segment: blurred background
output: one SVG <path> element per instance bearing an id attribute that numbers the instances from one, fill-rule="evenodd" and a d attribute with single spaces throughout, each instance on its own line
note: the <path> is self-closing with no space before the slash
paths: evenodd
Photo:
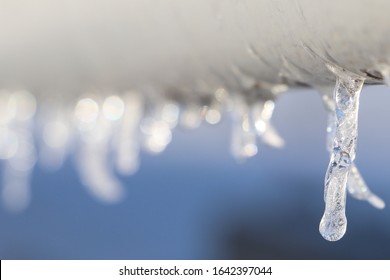
<path id="1" fill-rule="evenodd" d="M 0 211 L 0 259 L 390 259 L 390 207 L 380 210 L 375 209 L 368 204 L 348 197 L 347 206 L 348 229 L 343 239 L 337 242 L 326 242 L 318 232 L 318 225 L 324 210 L 323 191 L 323 181 L 329 158 L 325 146 L 327 116 L 319 96 L 312 90 L 288 91 L 278 99 L 274 117 L 274 124 L 286 141 L 286 147 L 279 151 L 260 144 L 258 155 L 242 164 L 237 163 L 229 152 L 231 123 L 227 115 L 220 124 L 213 126 L 204 124 L 196 130 L 175 129 L 173 136 L 173 141 L 160 156 L 142 154 L 140 171 L 131 177 L 120 177 L 127 189 L 127 195 L 123 202 L 112 205 L 104 205 L 89 195 L 78 179 L 72 159 L 68 159 L 61 171 L 51 173 L 36 167 L 32 180 L 32 202 L 28 209 L 18 214 L 7 212 L 3 207 Z M 364 89 L 361 100 L 357 164 L 371 189 L 390 205 L 390 148 L 389 118 L 390 90 L 382 86 L 371 86 Z"/>

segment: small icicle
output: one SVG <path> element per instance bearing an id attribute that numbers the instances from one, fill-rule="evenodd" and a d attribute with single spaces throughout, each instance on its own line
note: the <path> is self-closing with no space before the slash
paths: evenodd
<path id="1" fill-rule="evenodd" d="M 336 114 L 335 123 L 335 127 L 332 152 L 330 161 L 325 180 L 325 211 L 319 226 L 320 232 L 325 239 L 329 241 L 336 241 L 342 238 L 346 231 L 347 225 L 347 220 L 345 215 L 346 197 L 346 186 L 351 167 L 356 155 L 357 128 L 358 120 L 359 98 L 362 87 L 364 83 L 363 79 L 348 77 L 339 75 L 336 84 L 334 92 L 335 110 Z"/>
<path id="2" fill-rule="evenodd" d="M 143 134 L 143 140 L 142 144 L 144 149 L 150 153 L 154 154 L 158 154 L 163 152 L 172 140 L 172 125 L 164 119 L 163 113 L 163 109 L 166 103 L 162 104 L 156 104 L 150 109 L 146 112 L 146 116 L 141 121 L 140 129 Z M 174 122 L 176 124 L 178 120 L 178 112 Z"/>
<path id="3" fill-rule="evenodd" d="M 352 165 L 348 178 L 348 182 L 347 187 L 350 194 L 356 199 L 360 200 L 364 200 L 368 202 L 373 206 L 376 208 L 381 209 L 385 208 L 385 202 L 379 197 L 370 191 L 370 190 L 366 184 L 358 169 L 355 165 Z"/>
<path id="4" fill-rule="evenodd" d="M 91 98 L 83 98 L 77 104 L 75 110 L 75 114 L 78 121 L 78 125 L 80 136 L 80 146 L 76 162 L 81 179 L 89 192 L 101 201 L 107 203 L 114 203 L 120 201 L 124 195 L 124 191 L 123 187 L 113 174 L 108 161 L 109 155 L 110 136 L 112 131 L 113 123 L 107 117 L 107 113 L 101 113 L 97 102 Z"/>
<path id="5" fill-rule="evenodd" d="M 232 143 L 231 150 L 234 157 L 239 161 L 241 161 L 256 155 L 258 151 L 258 148 L 256 142 L 256 137 L 255 133 L 248 128 L 248 115 L 244 115 L 241 122 L 237 122 L 234 126 L 232 133 Z"/>
<path id="6" fill-rule="evenodd" d="M 255 130 L 251 121 L 249 114 L 248 106 L 242 101 L 240 105 L 238 101 L 236 105 L 236 110 L 234 113 L 234 117 L 232 134 L 231 147 L 231 151 L 236 160 L 241 161 L 256 155 L 258 151 L 256 140 L 256 135 Z"/>
<path id="7" fill-rule="evenodd" d="M 264 143 L 270 146 L 277 148 L 282 148 L 285 144 L 283 139 L 278 133 L 271 123 L 270 121 L 274 110 L 275 104 L 273 100 L 269 100 L 265 101 L 259 101 L 255 103 L 255 104 L 251 106 L 251 111 L 254 124 L 257 134 Z"/>
<path id="8" fill-rule="evenodd" d="M 68 122 L 68 118 L 61 116 L 49 116 L 51 120 L 45 124 L 44 124 L 42 132 L 42 139 L 39 151 L 39 160 L 41 165 L 47 170 L 57 170 L 61 168 L 67 156 L 69 149 L 72 137 L 72 131 Z"/>
<path id="9" fill-rule="evenodd" d="M 0 114 L 0 129 L 1 135 L 0 142 L 2 146 L 0 149 L 0 159 L 6 160 L 3 180 L 2 199 L 6 208 L 11 211 L 23 211 L 29 204 L 31 196 L 30 183 L 32 171 L 36 163 L 37 158 L 37 154 L 34 143 L 33 129 L 34 119 L 36 111 L 36 101 L 34 97 L 31 93 L 24 91 L 16 91 L 14 92 L 6 92 L 0 93 L 2 96 L 0 100 L 0 104 L 6 102 L 6 107 Z"/>
<path id="10" fill-rule="evenodd" d="M 218 124 L 221 120 L 223 111 L 223 107 L 226 105 L 226 101 L 228 97 L 228 94 L 226 90 L 222 88 L 220 88 L 215 91 L 213 100 L 212 100 L 210 105 L 208 106 L 206 111 L 204 115 L 204 118 L 206 122 L 212 125 Z"/>
<path id="11" fill-rule="evenodd" d="M 140 148 L 139 139 L 139 126 L 143 112 L 144 102 L 140 95 L 135 92 L 129 92 L 124 97 L 124 102 L 125 106 L 124 110 L 124 114 L 120 124 L 117 138 L 114 142 L 115 156 L 115 165 L 119 173 L 125 175 L 130 175 L 135 173 L 139 167 L 139 152 Z"/>
<path id="12" fill-rule="evenodd" d="M 348 178 L 347 189 L 350 195 L 356 199 L 366 201 L 376 208 L 381 209 L 385 208 L 385 202 L 380 198 L 377 195 L 373 194 L 365 182 L 356 165 L 353 162 L 351 168 Z M 320 90 L 325 105 L 329 112 L 327 131 L 327 148 L 330 154 L 332 152 L 334 135 L 336 127 L 336 121 L 335 106 L 334 101 L 329 98 L 325 91 Z M 326 200 L 326 191 L 323 196 Z"/>

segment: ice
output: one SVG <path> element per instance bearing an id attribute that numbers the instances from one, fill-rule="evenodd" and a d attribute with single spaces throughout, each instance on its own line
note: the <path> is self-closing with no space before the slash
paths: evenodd
<path id="1" fill-rule="evenodd" d="M 195 128 L 202 124 L 217 125 L 225 115 L 230 114 L 232 121 L 231 152 L 239 163 L 258 154 L 259 150 L 258 142 L 277 148 L 284 147 L 284 141 L 271 123 L 277 97 L 288 88 L 285 84 L 272 84 L 260 81 L 238 69 L 235 74 L 238 82 L 230 88 L 226 86 L 206 87 L 185 97 L 163 91 L 151 94 L 133 90 L 118 92 L 91 92 L 81 95 L 69 111 L 69 105 L 62 107 L 58 104 L 44 109 L 45 113 L 38 138 L 41 143 L 38 150 L 35 143 L 34 128 L 37 103 L 33 95 L 25 91 L 0 91 L 0 159 L 6 161 L 2 194 L 3 203 L 9 210 L 18 211 L 25 209 L 31 200 L 29 181 L 38 156 L 45 166 L 61 166 L 68 155 L 73 155 L 82 182 L 94 197 L 105 203 L 114 203 L 123 199 L 125 192 L 122 184 L 116 173 L 123 175 L 132 175 L 138 170 L 140 163 L 139 155 L 141 146 L 148 153 L 157 154 L 163 152 L 171 141 L 176 127 Z M 357 124 L 359 97 L 364 81 L 361 77 L 330 64 L 329 68 L 337 77 L 336 86 L 331 97 L 329 85 L 320 83 L 312 85 L 322 93 L 322 98 L 329 113 L 329 120 L 327 130 L 327 146 L 331 157 L 325 180 L 324 198 L 325 202 L 325 210 L 320 225 L 320 231 L 324 238 L 331 241 L 339 240 L 345 233 L 347 225 L 345 211 L 347 190 L 355 199 L 363 200 L 380 209 L 385 206 L 385 202 L 369 189 L 354 162 L 356 155 Z M 286 62 L 291 72 L 302 81 L 310 81 L 310 73 L 304 71 L 294 64 Z M 387 71 L 382 72 L 385 81 Z"/>
<path id="2" fill-rule="evenodd" d="M 254 124 L 257 134 L 264 143 L 268 145 L 276 148 L 280 148 L 284 147 L 285 143 L 282 137 L 278 133 L 274 127 L 271 122 L 271 118 L 274 110 L 275 104 L 273 100 L 268 100 L 264 101 L 259 101 L 255 103 L 255 104 L 251 106 L 251 111 Z"/>
<path id="3" fill-rule="evenodd" d="M 368 202 L 373 206 L 378 209 L 382 209 L 385 207 L 385 203 L 381 198 L 376 195 L 369 189 L 359 171 L 355 165 L 352 165 L 351 168 L 350 173 L 348 177 L 348 182 L 347 187 L 350 194 L 355 198 L 360 200 L 364 200 Z"/>
<path id="4" fill-rule="evenodd" d="M 139 132 L 138 128 L 143 114 L 144 101 L 138 92 L 129 92 L 124 95 L 124 103 L 125 105 L 123 117 L 119 126 L 119 128 L 117 140 L 114 145 L 115 153 L 115 165 L 119 173 L 125 175 L 131 175 L 137 171 L 139 167 L 139 152 L 140 148 L 139 139 Z"/>
<path id="5" fill-rule="evenodd" d="M 90 193 L 102 202 L 111 203 L 120 201 L 123 197 L 124 191 L 122 185 L 114 175 L 108 160 L 109 159 L 111 134 L 113 130 L 113 121 L 108 119 L 106 115 L 100 111 L 98 102 L 91 97 L 79 100 L 75 108 L 75 114 L 78 120 L 79 133 L 80 137 L 76 161 L 78 171 L 82 182 Z"/>
<path id="6" fill-rule="evenodd" d="M 30 177 L 37 160 L 37 152 L 35 146 L 33 134 L 34 124 L 34 119 L 36 111 L 36 101 L 34 96 L 26 91 L 18 90 L 16 91 L 4 91 L 0 92 L 0 159 L 6 160 L 3 180 L 2 199 L 6 208 L 11 211 L 21 211 L 28 207 L 30 200 Z"/>
<path id="7" fill-rule="evenodd" d="M 141 146 L 146 151 L 152 154 L 158 154 L 163 152 L 172 140 L 172 132 L 179 122 L 179 106 L 176 101 L 165 98 L 154 98 L 151 100 L 147 100 L 145 109 L 141 118 L 139 127 L 142 134 Z"/>
<path id="8" fill-rule="evenodd" d="M 256 140 L 256 135 L 254 130 L 250 122 L 248 113 L 247 112 L 237 116 L 237 118 L 234 122 L 232 131 L 231 146 L 231 150 L 232 154 L 239 162 L 256 155 L 258 151 Z"/>
<path id="9" fill-rule="evenodd" d="M 347 220 L 345 215 L 347 183 L 352 164 L 356 156 L 356 148 L 358 119 L 359 99 L 364 80 L 360 78 L 350 76 L 344 72 L 340 73 L 337 72 L 338 75 L 334 92 L 335 112 L 335 127 L 332 148 L 331 157 L 325 180 L 325 209 L 324 214 L 321 220 L 319 230 L 323 237 L 329 241 L 336 241 L 342 238 L 346 231 L 347 225 Z"/>
<path id="10" fill-rule="evenodd" d="M 232 113 L 233 120 L 233 124 L 231 140 L 231 154 L 235 157 L 237 161 L 241 162 L 246 159 L 252 157 L 256 155 L 258 151 L 256 140 L 256 134 L 253 122 L 252 123 L 248 104 L 241 98 L 237 97 L 235 104 L 234 110 Z"/>
<path id="11" fill-rule="evenodd" d="M 68 121 L 65 117 L 61 116 L 52 116 L 51 120 L 44 124 L 42 134 L 42 143 L 40 147 L 39 154 L 39 162 L 45 169 L 54 170 L 58 170 L 63 164 L 68 154 L 70 147 L 72 136 L 73 131 Z"/>
<path id="12" fill-rule="evenodd" d="M 384 201 L 372 192 L 367 185 L 354 162 L 352 163 L 347 183 L 347 190 L 351 196 L 357 199 L 366 201 L 376 208 L 381 209 L 385 207 Z M 323 88 L 320 89 L 325 106 L 329 111 L 327 131 L 327 148 L 330 154 L 331 152 L 332 154 L 334 137 L 337 123 L 336 124 L 335 103 L 327 94 L 328 90 Z M 325 201 L 326 199 L 326 191 L 324 194 Z"/>

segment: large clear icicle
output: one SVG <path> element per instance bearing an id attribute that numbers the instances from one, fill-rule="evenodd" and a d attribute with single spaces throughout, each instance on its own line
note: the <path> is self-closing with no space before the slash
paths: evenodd
<path id="1" fill-rule="evenodd" d="M 354 162 L 352 164 L 350 171 L 347 182 L 347 189 L 349 193 L 353 198 L 366 201 L 376 208 L 381 209 L 385 208 L 385 202 L 379 197 L 372 192 L 367 185 Z M 333 100 L 329 99 L 325 92 L 323 95 L 323 100 L 329 112 L 327 131 L 327 148 L 330 154 L 332 153 L 333 147 L 333 143 L 334 135 L 336 127 L 336 121 L 335 104 Z M 326 199 L 326 192 L 324 196 Z"/>
<path id="2" fill-rule="evenodd" d="M 342 238 L 346 231 L 347 225 L 347 220 L 345 215 L 347 182 L 351 167 L 356 155 L 357 128 L 358 122 L 359 96 L 364 82 L 363 79 L 348 77 L 338 76 L 334 92 L 335 110 L 336 115 L 335 122 L 335 127 L 331 158 L 325 180 L 325 211 L 320 223 L 319 230 L 323 237 L 329 241 L 336 241 Z"/>

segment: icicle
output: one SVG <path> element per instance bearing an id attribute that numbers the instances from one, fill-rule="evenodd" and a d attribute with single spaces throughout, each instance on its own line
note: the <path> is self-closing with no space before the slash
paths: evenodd
<path id="1" fill-rule="evenodd" d="M 111 203 L 119 201 L 123 196 L 124 191 L 122 186 L 112 173 L 108 161 L 110 134 L 112 130 L 112 123 L 107 118 L 107 114 L 101 114 L 99 110 L 99 106 L 97 102 L 91 98 L 83 98 L 76 104 L 75 114 L 78 120 L 80 137 L 81 137 L 80 146 L 76 161 L 81 179 L 89 192 L 97 198 L 104 202 Z"/>
<path id="2" fill-rule="evenodd" d="M 256 155 L 258 151 L 256 140 L 256 135 L 253 123 L 250 118 L 248 106 L 243 102 L 241 101 L 236 103 L 235 112 L 233 112 L 233 118 L 234 116 L 233 124 L 231 146 L 231 151 L 233 155 L 238 161 L 242 161 L 248 158 L 252 157 Z"/>
<path id="3" fill-rule="evenodd" d="M 179 105 L 174 101 L 170 100 L 165 102 L 164 103 L 161 110 L 161 118 L 169 127 L 172 131 L 177 126 L 179 119 Z"/>
<path id="4" fill-rule="evenodd" d="M 349 193 L 355 198 L 359 200 L 364 200 L 368 202 L 373 206 L 379 209 L 383 209 L 385 206 L 385 202 L 379 197 L 371 192 L 364 180 L 359 171 L 355 165 L 352 165 L 351 168 L 348 178 L 348 183 L 347 185 Z"/>
<path id="5" fill-rule="evenodd" d="M 266 101 L 259 101 L 255 103 L 255 104 L 251 106 L 251 113 L 257 134 L 262 141 L 266 144 L 276 148 L 282 148 L 285 144 L 283 139 L 278 133 L 271 123 L 270 121 L 274 110 L 275 104 L 273 100 L 268 100 Z"/>
<path id="6" fill-rule="evenodd" d="M 33 136 L 33 119 L 36 112 L 36 101 L 33 95 L 25 91 L 18 91 L 14 92 L 3 92 L 1 98 L 0 103 L 6 102 L 6 110 L 1 112 L 0 121 L 0 129 L 2 133 L 1 141 L 3 146 L 0 151 L 0 158 L 6 160 L 3 182 L 2 198 L 8 210 L 17 211 L 24 210 L 28 205 L 30 201 L 30 179 L 32 171 L 36 163 L 37 156 Z"/>
<path id="7" fill-rule="evenodd" d="M 166 103 L 161 105 L 156 105 L 148 111 L 146 116 L 142 119 L 140 127 L 142 134 L 143 132 L 144 138 L 142 144 L 144 149 L 149 152 L 154 154 L 158 154 L 164 151 L 168 145 L 172 140 L 172 133 L 171 129 L 172 123 L 170 123 L 165 119 L 163 114 L 166 104 Z M 174 122 L 176 126 L 178 118 L 178 112 L 176 113 Z"/>
<path id="8" fill-rule="evenodd" d="M 54 170 L 58 170 L 63 164 L 67 156 L 70 147 L 70 143 L 72 138 L 72 131 L 68 122 L 68 118 L 61 116 L 49 116 L 50 121 L 43 126 L 42 137 L 42 144 L 40 145 L 39 156 L 40 163 L 45 169 Z"/>
<path id="9" fill-rule="evenodd" d="M 351 167 L 356 155 L 357 127 L 358 118 L 359 98 L 364 80 L 357 78 L 338 76 L 334 92 L 335 109 L 336 115 L 332 154 L 325 180 L 325 211 L 319 227 L 320 232 L 325 239 L 331 241 L 336 241 L 342 238 L 346 231 L 347 225 L 347 220 L 345 215 L 346 197 L 346 186 Z"/>
<path id="10" fill-rule="evenodd" d="M 381 209 L 385 208 L 385 204 L 383 200 L 371 192 L 364 180 L 358 169 L 353 162 L 351 168 L 348 178 L 347 185 L 347 189 L 350 195 L 356 199 L 366 201 L 376 208 Z M 327 148 L 330 154 L 332 153 L 333 147 L 334 135 L 336 127 L 336 122 L 335 105 L 333 100 L 329 99 L 327 93 L 326 95 L 327 90 L 325 91 L 320 90 L 322 93 L 323 100 L 326 107 L 329 111 L 328 123 L 327 130 Z M 324 198 L 326 201 L 326 191 L 324 194 Z"/>
<path id="11" fill-rule="evenodd" d="M 124 175 L 130 175 L 136 172 L 139 167 L 139 137 L 138 132 L 139 126 L 143 112 L 144 102 L 139 94 L 131 91 L 124 96 L 124 101 L 125 105 L 124 114 L 120 126 L 117 139 L 114 143 L 115 155 L 115 164 L 118 172 Z"/>

